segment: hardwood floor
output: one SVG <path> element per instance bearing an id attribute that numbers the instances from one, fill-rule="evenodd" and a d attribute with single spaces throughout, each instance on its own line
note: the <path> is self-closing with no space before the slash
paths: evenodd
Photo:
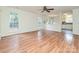
<path id="1" fill-rule="evenodd" d="M 50 52 L 50 53 L 54 52 L 58 53 L 57 52 L 63 53 L 61 52 L 67 52 L 68 53 L 73 52 L 77 52 L 78 54 L 79 50 L 79 36 L 75 35 L 72 35 L 72 33 L 67 31 L 63 32 L 56 32 L 44 30 L 40 30 L 42 31 L 37 31 L 33 32 L 20 34 L 16 35 L 6 36 L 8 37 L 3 37 L 1 41 L 0 39 L 0 52 L 5 53 L 10 53 L 15 52 L 13 53 L 17 52 L 15 53 L 19 52 L 24 53 L 32 52 L 30 53 L 39 53 L 37 52 L 42 53 L 44 52 L 45 53 Z"/>

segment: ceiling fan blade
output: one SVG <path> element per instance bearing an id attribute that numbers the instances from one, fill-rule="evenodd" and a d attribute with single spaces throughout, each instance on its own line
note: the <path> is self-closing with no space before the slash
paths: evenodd
<path id="1" fill-rule="evenodd" d="M 54 10 L 54 8 L 50 9 L 47 10 Z"/>

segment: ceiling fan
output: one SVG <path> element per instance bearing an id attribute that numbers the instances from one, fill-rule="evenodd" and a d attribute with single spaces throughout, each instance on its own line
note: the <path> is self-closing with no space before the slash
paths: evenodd
<path id="1" fill-rule="evenodd" d="M 46 6 L 44 6 L 42 11 L 41 12 L 47 11 L 45 12 L 50 12 L 50 10 L 54 10 L 54 8 L 50 8 L 49 10 Z"/>

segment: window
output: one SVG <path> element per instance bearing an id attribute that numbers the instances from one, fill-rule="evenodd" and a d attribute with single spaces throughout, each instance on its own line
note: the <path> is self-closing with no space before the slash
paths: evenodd
<path id="1" fill-rule="evenodd" d="M 13 12 L 11 12 L 10 15 L 10 28 L 18 28 L 19 26 L 18 20 L 18 16 L 17 13 Z"/>

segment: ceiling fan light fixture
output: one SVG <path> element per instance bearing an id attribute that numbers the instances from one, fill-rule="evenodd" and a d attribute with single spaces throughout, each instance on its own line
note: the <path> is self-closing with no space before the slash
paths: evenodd
<path id="1" fill-rule="evenodd" d="M 58 15 L 55 14 L 51 14 L 53 15 L 49 15 L 49 17 L 56 17 Z"/>

